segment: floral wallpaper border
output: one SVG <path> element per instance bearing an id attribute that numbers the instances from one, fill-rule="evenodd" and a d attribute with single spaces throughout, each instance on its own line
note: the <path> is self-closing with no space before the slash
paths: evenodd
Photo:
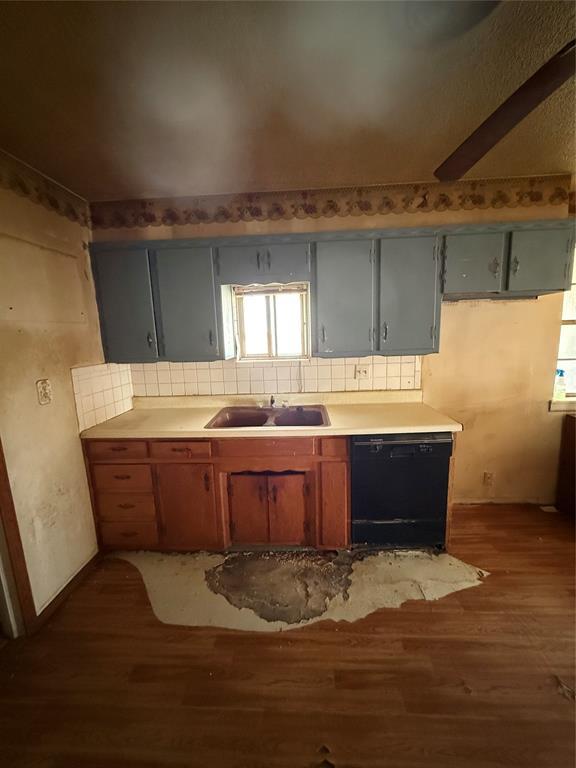
<path id="1" fill-rule="evenodd" d="M 88 203 L 80 197 L 69 191 L 30 167 L 0 150 L 0 187 L 4 188 L 72 221 L 77 222 L 84 227 L 90 226 L 90 215 Z"/>
<path id="2" fill-rule="evenodd" d="M 570 175 L 544 177 L 466 181 L 451 183 L 429 183 L 318 190 L 311 190 L 182 198 L 96 202 L 91 204 L 92 225 L 94 229 L 195 225 L 203 224 L 367 216 L 394 214 L 528 207 L 568 204 L 570 193 Z"/>

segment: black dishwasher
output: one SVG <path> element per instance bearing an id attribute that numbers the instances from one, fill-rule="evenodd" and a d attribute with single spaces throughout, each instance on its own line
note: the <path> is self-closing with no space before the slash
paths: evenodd
<path id="1" fill-rule="evenodd" d="M 447 501 L 450 459 L 452 452 L 452 435 L 448 431 L 439 433 L 366 436 L 352 437 L 352 464 L 351 475 L 352 497 L 352 544 L 387 548 L 428 547 L 444 549 L 445 545 Z"/>

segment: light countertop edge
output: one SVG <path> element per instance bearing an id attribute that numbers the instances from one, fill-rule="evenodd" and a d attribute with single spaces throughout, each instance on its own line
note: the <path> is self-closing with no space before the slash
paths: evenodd
<path id="1" fill-rule="evenodd" d="M 217 438 L 310 437 L 443 432 L 462 432 L 462 424 L 422 403 L 413 403 L 353 404 L 326 405 L 331 425 L 310 427 L 247 427 L 216 429 L 205 429 L 206 425 L 218 411 L 218 407 L 159 408 L 134 409 L 83 431 L 80 436 L 84 439 L 173 438 L 180 439 Z"/>

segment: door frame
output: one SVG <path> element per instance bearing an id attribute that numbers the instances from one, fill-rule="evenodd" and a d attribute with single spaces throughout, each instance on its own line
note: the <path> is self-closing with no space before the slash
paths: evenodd
<path id="1" fill-rule="evenodd" d="M 20 533 L 2 444 L 0 439 L 0 523 L 5 537 L 8 563 L 4 557 L 2 564 L 8 580 L 13 581 L 15 589 L 12 593 L 5 596 L 14 614 L 17 632 L 23 629 L 25 634 L 31 634 L 37 625 L 38 616 L 36 611 Z"/>

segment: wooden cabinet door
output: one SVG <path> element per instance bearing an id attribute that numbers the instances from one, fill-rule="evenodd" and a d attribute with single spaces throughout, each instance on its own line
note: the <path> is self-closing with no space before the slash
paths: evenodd
<path id="1" fill-rule="evenodd" d="M 348 462 L 326 462 L 321 465 L 321 497 L 320 548 L 346 548 L 349 544 L 349 532 L 350 526 L 349 505 Z"/>
<path id="2" fill-rule="evenodd" d="M 273 544 L 286 545 L 305 545 L 307 537 L 306 494 L 305 473 L 300 473 L 281 475 L 269 475 L 268 480 L 269 541 Z"/>
<path id="3" fill-rule="evenodd" d="M 443 292 L 447 294 L 488 293 L 500 293 L 504 288 L 505 264 L 508 234 L 504 232 L 499 233 L 478 233 L 446 235 L 444 243 L 444 269 Z"/>
<path id="4" fill-rule="evenodd" d="M 374 315 L 374 243 L 370 240 L 353 241 L 321 242 L 317 243 L 316 320 L 316 339 L 317 355 L 325 357 L 372 355 L 373 347 Z"/>
<path id="5" fill-rule="evenodd" d="M 213 466 L 206 464 L 162 464 L 156 466 L 162 523 L 162 546 L 171 549 L 222 549 L 218 530 L 214 486 L 214 475 Z"/>
<path id="6" fill-rule="evenodd" d="M 110 362 L 152 362 L 158 360 L 158 351 L 149 266 L 148 253 L 146 247 L 122 250 L 95 250 L 92 255 L 92 265 L 94 274 L 103 344 L 106 360 Z"/>
<path id="7" fill-rule="evenodd" d="M 230 533 L 232 545 L 239 544 L 264 544 L 269 542 L 268 499 L 267 475 L 261 474 L 230 474 L 228 482 L 228 495 L 230 522 Z"/>
<path id="8" fill-rule="evenodd" d="M 210 361 L 219 358 L 218 332 L 216 314 L 216 305 L 211 248 L 207 247 L 188 248 L 160 248 L 151 253 L 151 262 L 161 356 L 173 361 Z"/>
<path id="9" fill-rule="evenodd" d="M 423 354 L 438 350 L 440 313 L 439 262 L 435 237 L 383 238 L 381 242 L 380 307 L 380 321 L 379 350 L 385 354 Z"/>
<path id="10" fill-rule="evenodd" d="M 570 285 L 571 265 L 574 245 L 572 229 L 565 228 L 561 229 L 517 231 L 512 233 L 509 269 L 508 290 L 512 292 L 542 293 L 567 290 Z"/>

